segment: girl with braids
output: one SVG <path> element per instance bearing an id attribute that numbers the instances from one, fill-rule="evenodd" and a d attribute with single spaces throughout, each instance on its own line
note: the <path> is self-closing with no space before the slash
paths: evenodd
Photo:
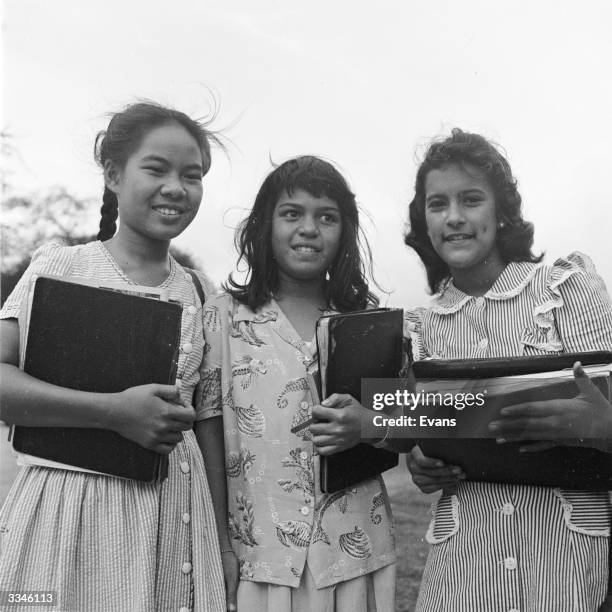
<path id="1" fill-rule="evenodd" d="M 0 312 L 2 396 L 2 419 L 8 423 L 30 426 L 61 426 L 111 429 L 153 451 L 169 454 L 169 476 L 162 484 L 150 484 L 76 471 L 25 466 L 19 474 L 0 513 L 0 590 L 56 591 L 61 610 L 225 611 L 223 576 L 213 510 L 203 462 L 192 428 L 195 415 L 191 400 L 203 352 L 202 307 L 192 276 L 169 255 L 169 243 L 193 221 L 202 199 L 202 179 L 209 169 L 211 132 L 185 114 L 150 103 L 136 103 L 113 116 L 106 131 L 98 135 L 95 150 L 105 181 L 99 241 L 73 247 L 43 246 L 33 256 L 32 263 Z M 35 273 L 161 287 L 184 305 L 177 385 L 146 385 L 108 394 L 82 392 L 47 384 L 18 370 L 19 340 L 18 314 L 30 279 Z M 208 280 L 200 277 L 206 293 L 212 292 Z"/>
<path id="2" fill-rule="evenodd" d="M 523 356 L 612 349 L 612 306 L 603 282 L 586 256 L 576 253 L 545 266 L 532 252 L 533 226 L 521 217 L 521 199 L 507 159 L 484 137 L 455 129 L 448 138 L 432 143 L 417 173 L 415 195 L 410 205 L 410 230 L 404 241 L 421 256 L 434 297 L 431 306 L 409 316 L 420 358 L 452 359 Z M 608 492 L 566 490 L 544 487 L 466 481 L 460 467 L 443 464 L 434 457 L 426 457 L 417 445 L 409 454 L 408 465 L 416 484 L 427 494 L 442 489 L 442 496 L 433 504 L 433 519 L 426 537 L 431 545 L 416 610 L 427 611 L 519 610 L 529 612 L 597 611 L 606 596 L 611 507 Z M 545 450 L 554 441 L 568 440 L 612 453 L 612 407 L 576 363 L 573 371 L 580 394 L 575 399 L 542 401 L 505 408 L 501 417 L 489 425 L 501 444 L 507 440 L 524 440 L 523 451 L 542 452 L 542 461 L 547 461 Z"/>
<path id="3" fill-rule="evenodd" d="M 229 533 L 239 564 L 238 610 L 242 612 L 289 612 L 317 610 L 363 612 L 367 611 L 390 612 L 394 610 L 395 556 L 389 505 L 382 478 L 367 480 L 354 487 L 325 496 L 319 489 L 319 459 L 314 452 L 309 427 L 294 429 L 309 420 L 313 403 L 307 386 L 307 366 L 316 358 L 315 323 L 324 312 L 360 310 L 378 302 L 369 290 L 360 253 L 358 212 L 355 199 L 344 178 L 332 165 L 316 157 L 306 156 L 289 160 L 273 170 L 263 182 L 251 212 L 237 232 L 237 248 L 249 271 L 244 284 L 230 277 L 225 293 L 208 302 L 204 314 L 207 346 L 202 375 L 204 397 L 197 412 L 198 430 L 209 432 L 201 448 L 207 463 L 214 461 L 208 456 L 225 440 L 225 465 L 210 466 L 227 475 L 227 489 L 223 479 L 211 486 L 216 508 L 228 502 L 227 521 Z"/>

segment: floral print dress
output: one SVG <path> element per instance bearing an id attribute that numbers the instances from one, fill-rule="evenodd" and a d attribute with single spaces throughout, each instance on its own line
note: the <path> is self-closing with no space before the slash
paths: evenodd
<path id="1" fill-rule="evenodd" d="M 298 588 L 307 566 L 317 590 L 369 574 L 396 562 L 390 509 L 382 477 L 366 480 L 357 486 L 328 495 L 322 494 L 319 487 L 319 458 L 314 452 L 308 427 L 291 434 L 291 429 L 310 418 L 312 403 L 306 377 L 306 367 L 315 357 L 308 343 L 302 340 L 274 300 L 255 312 L 225 293 L 209 301 L 204 312 L 206 347 L 202 373 L 201 398 L 196 408 L 198 420 L 223 415 L 228 483 L 229 526 L 234 548 L 240 561 L 241 580 Z"/>

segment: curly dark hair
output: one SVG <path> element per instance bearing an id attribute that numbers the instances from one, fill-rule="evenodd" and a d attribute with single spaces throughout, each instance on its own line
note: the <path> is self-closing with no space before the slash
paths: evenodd
<path id="1" fill-rule="evenodd" d="M 428 235 L 425 214 L 425 183 L 427 175 L 431 170 L 444 168 L 453 164 L 462 167 L 469 165 L 481 171 L 489 182 L 494 194 L 498 222 L 503 222 L 497 230 L 496 241 L 500 256 L 505 263 L 513 261 L 541 262 L 543 255 L 537 256 L 532 253 L 534 229 L 532 224 L 523 219 L 521 208 L 522 200 L 517 188 L 517 182 L 512 173 L 509 163 L 495 145 L 479 134 L 465 132 L 458 128 L 454 128 L 449 137 L 431 143 L 417 172 L 414 197 L 409 206 L 409 230 L 404 237 L 405 244 L 413 248 L 422 260 L 426 270 L 429 287 L 432 293 L 440 291 L 444 283 L 451 275 L 449 268 L 434 249 Z"/>
<path id="2" fill-rule="evenodd" d="M 273 214 L 277 203 L 284 190 L 290 197 L 295 190 L 304 190 L 315 198 L 328 197 L 338 205 L 342 221 L 342 231 L 337 255 L 329 270 L 329 279 L 326 284 L 327 305 L 341 311 L 359 310 L 378 303 L 378 299 L 370 292 L 366 276 L 365 260 L 370 274 L 372 269 L 372 260 L 369 246 L 359 227 L 358 209 L 355 197 L 344 178 L 332 164 L 314 156 L 301 156 L 289 160 L 276 167 L 265 179 L 257 195 L 251 212 L 236 230 L 235 245 L 239 254 L 238 261 L 244 260 L 247 265 L 247 278 L 244 284 L 239 283 L 230 275 L 223 288 L 237 300 L 255 310 L 267 303 L 278 288 L 279 278 L 277 265 L 273 257 L 271 236 Z"/>
<path id="3" fill-rule="evenodd" d="M 113 114 L 106 130 L 98 133 L 94 144 L 94 158 L 103 169 L 107 160 L 114 162 L 118 167 L 123 168 L 129 157 L 139 146 L 145 136 L 155 128 L 174 123 L 183 127 L 198 143 L 202 155 L 204 175 L 209 170 L 211 161 L 211 142 L 219 143 L 218 137 L 206 128 L 204 124 L 177 110 L 149 101 L 141 101 L 127 106 L 121 111 Z M 100 230 L 97 236 L 97 240 L 107 240 L 115 234 L 118 215 L 118 204 L 116 194 L 106 187 L 103 194 L 103 203 L 101 210 Z"/>

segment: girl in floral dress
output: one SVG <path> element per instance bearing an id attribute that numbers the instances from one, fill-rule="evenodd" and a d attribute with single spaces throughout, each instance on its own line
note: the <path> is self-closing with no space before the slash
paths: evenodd
<path id="1" fill-rule="evenodd" d="M 197 429 L 205 459 L 224 438 L 226 466 L 218 465 L 219 482 L 212 484 L 216 507 L 227 499 L 226 532 L 221 528 L 221 548 L 235 550 L 234 564 L 225 559 L 226 578 L 231 585 L 239 562 L 238 610 L 284 612 L 314 610 L 391 612 L 394 608 L 395 557 L 389 504 L 381 476 L 327 496 L 319 489 L 319 457 L 314 453 L 309 427 L 290 432 L 311 417 L 312 402 L 306 378 L 307 367 L 316 357 L 314 338 L 316 320 L 326 312 L 362 309 L 375 302 L 365 280 L 358 238 L 359 226 L 355 199 L 342 175 L 330 164 L 315 157 L 298 157 L 278 166 L 265 180 L 237 237 L 240 254 L 247 264 L 249 276 L 243 284 L 230 278 L 227 292 L 208 302 L 205 313 L 206 354 L 203 366 L 203 397 L 197 412 Z"/>

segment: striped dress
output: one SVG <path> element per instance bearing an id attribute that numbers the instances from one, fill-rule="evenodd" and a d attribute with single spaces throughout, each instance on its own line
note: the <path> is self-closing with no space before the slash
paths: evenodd
<path id="1" fill-rule="evenodd" d="M 158 485 L 72 471 L 39 467 L 22 468 L 0 513 L 0 590 L 57 591 L 59 603 L 54 611 L 135 611 L 220 612 L 225 610 L 223 578 L 213 510 L 202 458 L 193 432 L 188 431 L 169 457 L 168 479 Z M 33 273 L 98 279 L 108 282 L 130 283 L 101 241 L 73 247 L 44 246 L 35 253 L 31 264 L 0 313 L 1 318 L 18 318 L 29 279 Z M 171 258 L 171 273 L 162 286 L 168 289 L 170 298 L 184 303 L 178 373 L 182 399 L 191 401 L 203 352 L 202 308 L 190 275 Z"/>
<path id="2" fill-rule="evenodd" d="M 419 612 L 470 612 L 507 611 L 536 612 L 594 612 L 606 596 L 608 580 L 608 542 L 610 530 L 610 500 L 607 492 L 582 492 L 550 488 L 474 482 L 460 482 L 454 495 L 444 494 L 432 506 L 433 518 L 426 536 L 431 546 L 416 607 Z M 408 312 L 407 318 L 419 358 L 452 359 L 554 354 L 564 352 L 612 349 L 612 307 L 603 282 L 586 256 L 575 253 L 551 266 L 514 262 L 509 264 L 488 292 L 477 298 L 462 293 L 450 282 L 434 299 L 430 308 Z"/>

